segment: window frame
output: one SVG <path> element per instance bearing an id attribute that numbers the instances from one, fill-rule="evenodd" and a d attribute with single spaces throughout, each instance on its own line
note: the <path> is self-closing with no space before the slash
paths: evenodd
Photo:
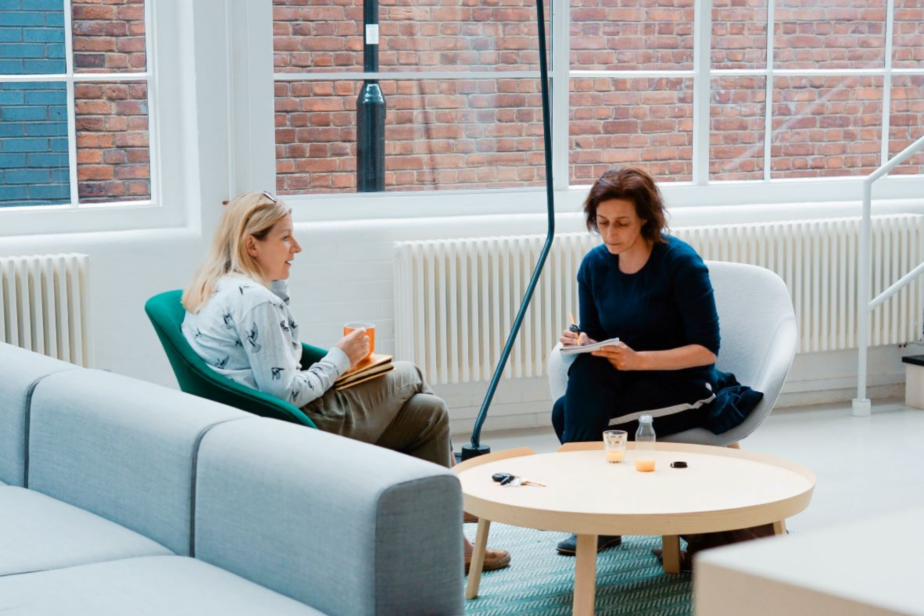
<path id="1" fill-rule="evenodd" d="M 768 0 L 767 61 L 763 68 L 743 69 L 712 69 L 712 0 L 695 0 L 693 68 L 689 70 L 573 71 L 570 65 L 571 0 L 552 0 L 551 37 L 552 163 L 557 212 L 578 212 L 590 185 L 570 184 L 569 135 L 569 107 L 570 79 L 577 77 L 630 78 L 684 77 L 693 80 L 693 140 L 692 181 L 659 183 L 670 207 L 719 206 L 752 206 L 788 203 L 860 202 L 865 175 L 822 178 L 770 179 L 771 164 L 773 76 L 835 76 L 868 75 L 883 76 L 883 115 L 880 164 L 888 161 L 891 75 L 924 75 L 924 69 L 897 69 L 892 67 L 892 33 L 894 26 L 894 0 L 887 0 L 885 62 L 881 69 L 775 69 L 773 65 L 774 0 Z M 544 187 L 526 188 L 408 191 L 281 195 L 293 208 L 296 222 L 394 218 L 437 217 L 534 213 L 544 209 Z M 712 79 L 736 76 L 766 76 L 764 180 L 709 180 L 709 138 L 697 138 L 710 128 L 710 103 Z M 248 25 L 253 54 L 248 58 L 249 84 L 260 81 L 266 66 L 273 67 L 273 0 L 264 0 L 251 6 L 251 18 Z M 263 145 L 250 150 L 251 161 L 262 156 L 273 162 L 271 171 L 263 161 L 246 165 L 252 168 L 258 164 L 263 171 L 251 175 L 256 188 L 275 187 L 275 126 L 252 122 L 250 143 Z M 875 198 L 889 200 L 912 199 L 924 194 L 924 174 L 888 176 L 875 186 Z M 539 78 L 539 71 L 472 71 L 461 73 L 414 71 L 396 72 L 382 71 L 375 75 L 380 79 L 404 79 L 526 77 Z M 361 79 L 367 74 L 358 72 L 324 73 L 277 73 L 271 67 L 272 81 Z M 274 110 L 274 92 L 270 86 L 259 95 L 269 100 L 260 106 Z"/>
<path id="2" fill-rule="evenodd" d="M 145 72 L 91 73 L 74 72 L 73 60 L 72 0 L 63 0 L 65 37 L 66 73 L 55 75 L 0 75 L 0 82 L 53 82 L 66 84 L 67 98 L 68 148 L 71 200 L 69 204 L 0 207 L 0 237 L 47 234 L 79 233 L 179 227 L 186 223 L 186 209 L 183 204 L 183 158 L 181 105 L 182 59 L 175 35 L 180 19 L 179 0 L 145 0 L 145 38 L 146 68 Z M 147 92 L 151 198 L 143 200 L 115 201 L 100 203 L 80 203 L 78 198 L 77 167 L 77 140 L 74 83 L 101 82 L 137 82 L 143 80 L 147 82 Z"/>

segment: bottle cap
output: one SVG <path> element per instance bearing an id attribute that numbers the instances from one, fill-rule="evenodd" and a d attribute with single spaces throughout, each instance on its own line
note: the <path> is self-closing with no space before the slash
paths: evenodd
<path id="1" fill-rule="evenodd" d="M 639 419 L 639 423 L 652 423 L 653 419 L 651 415 L 642 415 Z"/>

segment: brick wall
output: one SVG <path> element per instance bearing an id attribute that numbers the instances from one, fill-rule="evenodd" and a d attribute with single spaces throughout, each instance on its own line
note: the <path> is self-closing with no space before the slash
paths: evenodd
<path id="1" fill-rule="evenodd" d="M 774 82 L 773 103 L 773 135 L 771 149 L 771 178 L 827 177 L 869 174 L 880 165 L 882 118 L 882 77 L 776 77 Z"/>
<path id="2" fill-rule="evenodd" d="M 718 69 L 760 69 L 766 67 L 767 51 L 767 0 L 713 0 L 712 23 L 712 67 Z"/>
<path id="3" fill-rule="evenodd" d="M 895 25 L 893 35 L 893 45 L 894 51 L 893 66 L 897 68 L 924 68 L 924 4 L 919 0 L 895 0 Z"/>
<path id="4" fill-rule="evenodd" d="M 144 0 L 72 0 L 72 13 L 74 64 L 74 72 L 143 72 L 146 67 L 145 42 Z"/>
<path id="5" fill-rule="evenodd" d="M 58 74 L 66 71 L 63 3 L 62 0 L 3 0 L 0 4 L 0 74 Z"/>
<path id="6" fill-rule="evenodd" d="M 536 13 L 534 0 L 495 0 L 485 3 L 467 0 L 379 0 L 380 35 L 379 52 L 380 70 L 538 70 Z M 277 72 L 298 72 L 363 71 L 363 0 L 273 0 L 275 65 Z"/>
<path id="7" fill-rule="evenodd" d="M 40 83 L 0 83 L 0 207 L 66 203 L 70 201 L 67 131 L 66 91 L 63 83 Z"/>
<path id="8" fill-rule="evenodd" d="M 77 132 L 77 166 L 79 198 L 81 202 L 98 202 L 149 199 L 151 195 L 148 128 L 147 87 L 146 82 L 119 82 L 113 83 L 86 82 L 75 84 L 75 116 Z"/>
<path id="9" fill-rule="evenodd" d="M 718 181 L 725 180 L 763 180 L 766 95 L 766 77 L 724 77 L 713 80 L 711 92 L 710 125 L 710 179 Z"/>
<path id="10" fill-rule="evenodd" d="M 777 0 L 775 7 L 776 19 L 774 26 L 774 65 L 778 68 L 792 69 L 879 68 L 884 67 L 885 23 L 885 0 Z"/>
<path id="11" fill-rule="evenodd" d="M 693 68 L 693 38 L 694 0 L 571 0 L 571 68 L 575 70 L 600 70 L 604 69 L 623 70 L 688 70 Z"/>
<path id="12" fill-rule="evenodd" d="M 924 76 L 892 76 L 892 91 L 890 125 L 890 145 L 889 150 L 890 156 L 894 156 L 924 135 Z M 902 174 L 919 174 L 924 173 L 924 152 L 919 151 L 907 161 L 896 168 L 893 173 Z"/>
<path id="13" fill-rule="evenodd" d="M 570 163 L 572 184 L 590 184 L 612 166 L 637 166 L 664 180 L 683 181 L 692 179 L 692 79 L 643 79 L 623 80 L 601 79 L 572 79 L 570 101 Z"/>
<path id="14" fill-rule="evenodd" d="M 535 80 L 493 79 L 488 80 L 380 81 L 387 102 L 385 140 L 386 189 L 404 190 L 447 189 L 543 185 L 544 177 L 540 94 Z M 361 82 L 276 82 L 277 190 L 283 194 L 321 192 L 355 192 L 356 101 Z"/>

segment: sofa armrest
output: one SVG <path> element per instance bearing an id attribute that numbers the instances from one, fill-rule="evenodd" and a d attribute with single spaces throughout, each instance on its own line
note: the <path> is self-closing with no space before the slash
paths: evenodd
<path id="1" fill-rule="evenodd" d="M 323 432 L 268 420 L 248 419 L 214 427 L 202 440 L 197 464 L 194 556 L 286 595 L 332 616 L 461 614 L 463 574 L 461 492 L 457 478 L 447 469 L 387 450 Z"/>

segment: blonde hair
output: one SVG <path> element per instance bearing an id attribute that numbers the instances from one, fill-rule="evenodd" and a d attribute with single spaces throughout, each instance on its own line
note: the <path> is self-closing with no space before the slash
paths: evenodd
<path id="1" fill-rule="evenodd" d="M 268 283 L 260 266 L 246 250 L 246 237 L 251 236 L 261 241 L 276 223 L 292 212 L 282 201 L 266 192 L 249 192 L 239 195 L 229 202 L 224 202 L 226 206 L 219 221 L 209 252 L 200 264 L 192 281 L 183 293 L 182 302 L 185 309 L 192 313 L 198 313 L 214 292 L 221 277 L 232 273 L 243 274 L 268 287 Z"/>

